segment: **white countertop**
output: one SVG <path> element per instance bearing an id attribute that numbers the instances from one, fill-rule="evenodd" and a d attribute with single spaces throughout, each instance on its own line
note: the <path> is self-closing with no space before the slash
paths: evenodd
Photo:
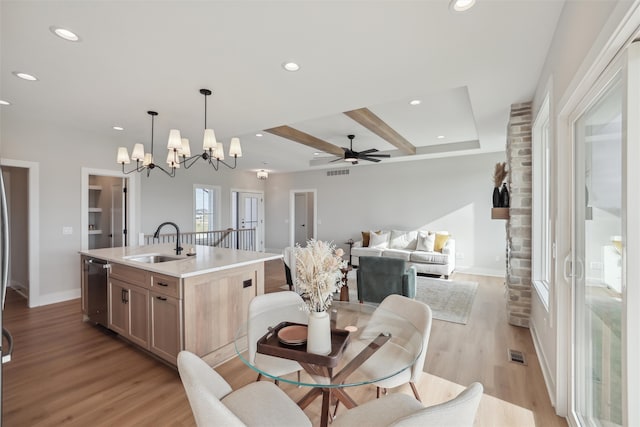
<path id="1" fill-rule="evenodd" d="M 161 255 L 175 256 L 175 243 L 171 244 L 165 244 L 131 247 L 110 248 L 80 251 L 80 254 L 145 270 L 175 277 L 184 278 L 252 264 L 282 258 L 282 254 L 238 250 L 196 245 L 185 245 L 179 260 L 156 263 L 150 263 L 128 260 L 127 257 L 152 254 Z M 191 257 L 186 255 L 193 246 L 197 255 Z"/>

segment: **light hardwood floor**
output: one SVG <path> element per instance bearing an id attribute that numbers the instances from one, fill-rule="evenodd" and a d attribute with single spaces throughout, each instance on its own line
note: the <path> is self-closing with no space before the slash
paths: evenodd
<path id="1" fill-rule="evenodd" d="M 82 322 L 79 299 L 29 310 L 24 299 L 9 291 L 4 316 L 5 326 L 13 333 L 15 344 L 13 359 L 3 370 L 3 426 L 67 425 L 76 426 L 166 426 L 192 426 L 194 422 L 177 371 L 129 345 L 105 330 Z M 472 381 L 481 381 L 486 388 L 476 422 L 476 426 L 566 426 L 564 419 L 556 416 L 550 404 L 528 330 L 507 325 L 502 279 L 456 274 L 454 279 L 479 281 L 480 285 L 469 322 L 465 325 L 434 321 L 424 375 L 418 386 L 425 405 L 448 400 Z M 237 388 L 255 380 L 255 373 L 236 358 L 216 368 L 233 387 Z M 267 291 L 278 291 L 285 280 L 281 261 L 268 262 L 265 272 Z M 521 366 L 507 361 L 507 347 L 526 352 L 528 366 Z M 361 387 L 348 391 L 359 403 L 374 398 L 374 387 Z M 319 422 L 319 400 L 305 410 L 316 426 Z M 282 385 L 283 389 L 295 399 L 306 391 L 289 385 Z M 403 387 L 392 392 L 412 393 Z"/>

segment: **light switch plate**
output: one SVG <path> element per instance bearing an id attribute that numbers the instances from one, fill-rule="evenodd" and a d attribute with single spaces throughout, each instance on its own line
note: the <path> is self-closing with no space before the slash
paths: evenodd
<path id="1" fill-rule="evenodd" d="M 62 234 L 65 235 L 69 235 L 73 234 L 73 228 L 70 226 L 63 226 L 62 230 Z"/>

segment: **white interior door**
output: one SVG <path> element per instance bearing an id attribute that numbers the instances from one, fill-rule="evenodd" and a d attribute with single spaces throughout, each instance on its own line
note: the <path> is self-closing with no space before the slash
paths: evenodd
<path id="1" fill-rule="evenodd" d="M 572 417 L 575 424 L 592 426 L 638 425 L 638 370 L 635 366 L 638 356 L 638 290 L 638 252 L 637 222 L 640 217 L 638 183 L 638 138 L 640 71 L 640 44 L 636 43 L 604 75 L 583 109 L 574 119 L 574 157 L 573 304 Z"/>
<path id="2" fill-rule="evenodd" d="M 295 208 L 294 206 L 295 213 L 294 238 L 295 244 L 299 244 L 301 246 L 305 246 L 308 239 L 307 208 L 307 193 L 297 193 L 295 196 Z"/>
<path id="3" fill-rule="evenodd" d="M 264 251 L 264 215 L 263 198 L 261 193 L 238 192 L 238 207 L 237 211 L 238 217 L 238 227 L 241 229 L 255 229 L 253 242 L 246 242 L 241 238 L 238 244 L 238 248 L 248 250 Z"/>

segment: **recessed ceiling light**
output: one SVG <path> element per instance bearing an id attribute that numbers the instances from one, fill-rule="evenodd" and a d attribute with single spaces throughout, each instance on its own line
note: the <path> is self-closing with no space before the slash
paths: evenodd
<path id="1" fill-rule="evenodd" d="M 437 139 L 443 139 L 446 137 L 443 135 L 439 135 L 438 134 Z"/>
<path id="2" fill-rule="evenodd" d="M 257 137 L 261 137 L 264 135 L 261 133 L 256 133 L 255 136 Z"/>
<path id="3" fill-rule="evenodd" d="M 318 156 L 321 154 L 318 152 L 314 152 L 313 154 L 314 156 Z"/>
<path id="4" fill-rule="evenodd" d="M 0 105 L 11 105 L 11 103 L 7 101 L 0 99 Z"/>
<path id="5" fill-rule="evenodd" d="M 124 129 L 123 127 L 119 126 L 113 126 L 113 129 L 117 131 L 123 131 Z"/>
<path id="6" fill-rule="evenodd" d="M 416 106 L 421 104 L 421 100 L 415 99 L 416 100 L 412 100 L 408 103 L 411 104 L 409 105 Z"/>
<path id="7" fill-rule="evenodd" d="M 300 67 L 297 63 L 290 61 L 283 63 L 282 66 L 286 71 L 294 72 L 299 70 L 301 68 Z"/>
<path id="8" fill-rule="evenodd" d="M 52 33 L 61 38 L 65 40 L 75 42 L 80 40 L 80 37 L 76 34 L 70 30 L 62 27 L 54 26 L 50 26 L 49 28 Z"/>
<path id="9" fill-rule="evenodd" d="M 475 4 L 475 0 L 451 0 L 450 5 L 450 9 L 456 12 L 463 12 L 468 10 L 474 6 Z"/>
<path id="10" fill-rule="evenodd" d="M 22 79 L 30 81 L 35 81 L 39 80 L 34 76 L 26 73 L 14 71 L 11 73 Z"/>

